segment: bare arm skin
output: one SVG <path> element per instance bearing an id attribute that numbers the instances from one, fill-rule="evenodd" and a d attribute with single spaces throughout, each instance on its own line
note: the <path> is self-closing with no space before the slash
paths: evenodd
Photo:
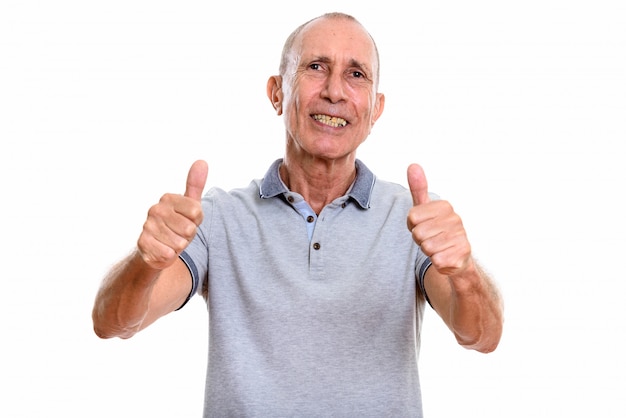
<path id="1" fill-rule="evenodd" d="M 114 337 L 129 338 L 155 321 L 162 316 L 175 310 L 183 304 L 191 289 L 191 281 L 190 274 L 185 264 L 180 260 L 173 261 L 173 265 L 164 270 L 157 270 L 152 268 L 143 260 L 139 250 L 135 250 L 132 254 L 113 267 L 103 281 L 97 295 L 92 314 L 95 333 L 101 338 L 110 338 Z"/>
<path id="2" fill-rule="evenodd" d="M 473 259 L 472 266 L 468 267 L 462 274 L 451 276 L 442 275 L 435 269 L 431 268 L 426 272 L 425 287 L 431 304 L 454 334 L 459 344 L 466 348 L 485 353 L 494 351 L 498 344 L 502 333 L 503 321 L 502 302 L 498 291 L 491 279 Z"/>
<path id="3" fill-rule="evenodd" d="M 503 323 L 503 306 L 501 297 L 493 281 L 478 264 L 471 255 L 471 248 L 460 217 L 454 211 L 449 202 L 441 200 L 433 201 L 429 199 L 427 182 L 422 169 L 416 164 L 412 164 L 407 171 L 409 186 L 413 196 L 413 208 L 408 212 L 407 225 L 416 243 L 421 246 L 422 251 L 431 258 L 432 266 L 427 270 L 424 283 L 426 292 L 433 307 L 454 334 L 459 344 L 467 348 L 486 353 L 495 350 L 501 338 Z"/>
<path id="4" fill-rule="evenodd" d="M 200 201 L 209 168 L 204 161 L 196 161 L 189 171 L 185 195 L 166 194 L 150 209 L 135 251 L 113 267 L 105 277 L 97 294 L 92 312 L 94 331 L 100 338 L 129 338 L 164 315 L 177 309 L 183 304 L 191 289 L 191 278 L 187 267 L 178 257 L 195 236 L 197 226 L 202 222 L 203 215 Z"/>

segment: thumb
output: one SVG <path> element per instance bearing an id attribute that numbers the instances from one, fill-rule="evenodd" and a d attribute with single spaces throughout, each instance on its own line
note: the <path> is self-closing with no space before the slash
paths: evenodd
<path id="1" fill-rule="evenodd" d="M 430 202 L 428 191 L 428 186 L 426 177 L 423 170 L 421 166 L 417 164 L 410 164 L 407 170 L 407 177 L 409 186 L 412 196 L 414 205 L 418 205 Z"/>
<path id="2" fill-rule="evenodd" d="M 208 165 L 205 161 L 201 160 L 196 160 L 192 165 L 189 171 L 187 178 L 186 185 L 185 196 L 200 201 L 202 197 L 202 193 L 205 186 L 208 174 Z"/>

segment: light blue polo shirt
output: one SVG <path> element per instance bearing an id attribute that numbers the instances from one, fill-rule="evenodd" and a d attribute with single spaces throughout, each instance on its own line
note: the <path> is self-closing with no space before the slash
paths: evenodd
<path id="1" fill-rule="evenodd" d="M 381 417 L 421 417 L 422 411 L 417 361 L 424 300 L 418 289 L 416 278 L 428 268 L 430 261 L 414 243 L 406 226 L 406 217 L 412 204 L 410 192 L 403 186 L 377 179 L 361 161 L 356 161 L 357 177 L 348 192 L 325 207 L 318 217 L 299 194 L 289 191 L 278 175 L 282 160 L 276 160 L 263 179 L 252 181 L 248 187 L 227 192 L 217 188 L 210 189 L 203 198 L 204 219 L 194 240 L 181 256 L 192 274 L 194 289 L 207 299 L 209 318 L 209 344 L 205 416 L 270 417 Z"/>

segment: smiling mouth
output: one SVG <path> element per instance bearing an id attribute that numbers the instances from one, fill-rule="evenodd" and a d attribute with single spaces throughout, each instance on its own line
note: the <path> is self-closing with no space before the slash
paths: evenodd
<path id="1" fill-rule="evenodd" d="M 317 115 L 313 115 L 313 119 L 331 127 L 343 127 L 347 125 L 347 121 L 345 119 L 338 117 L 334 117 L 327 115 L 319 114 L 315 114 Z"/>

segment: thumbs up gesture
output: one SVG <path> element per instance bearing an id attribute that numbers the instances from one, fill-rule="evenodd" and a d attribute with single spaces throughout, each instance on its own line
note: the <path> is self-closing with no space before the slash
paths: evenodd
<path id="1" fill-rule="evenodd" d="M 185 249 L 194 237 L 197 229 L 203 219 L 201 200 L 208 173 L 208 166 L 205 161 L 197 160 L 191 167 L 188 174 L 184 195 L 167 193 L 163 195 L 158 203 L 150 208 L 140 236 L 137 243 L 139 252 L 144 260 L 150 267 L 160 270 L 170 266 L 177 258 L 180 253 Z"/>
<path id="2" fill-rule="evenodd" d="M 416 164 L 412 164 L 408 167 L 407 174 L 408 184 L 412 195 L 413 206 L 409 211 L 407 218 L 407 227 L 411 231 L 413 239 L 426 255 L 430 257 L 433 265 L 439 273 L 450 276 L 461 273 L 471 264 L 471 248 L 461 218 L 455 212 L 449 202 L 442 200 L 431 200 L 428 191 L 428 184 L 422 167 Z"/>

